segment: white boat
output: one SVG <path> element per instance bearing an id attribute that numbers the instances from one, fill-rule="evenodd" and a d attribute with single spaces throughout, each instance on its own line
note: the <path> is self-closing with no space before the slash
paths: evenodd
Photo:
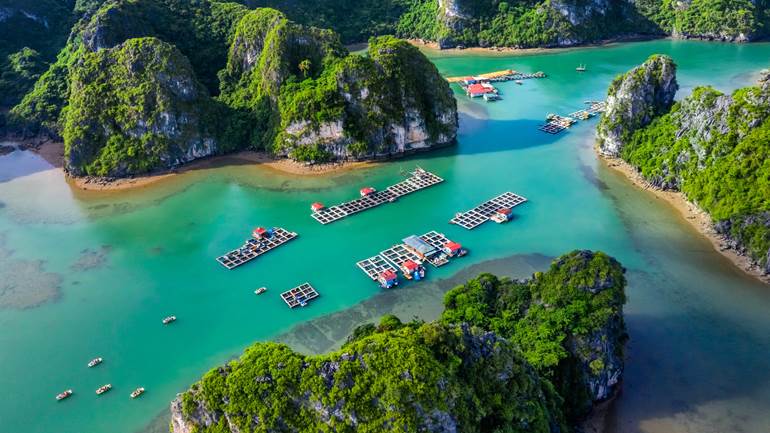
<path id="1" fill-rule="evenodd" d="M 95 366 L 98 365 L 103 362 L 103 358 L 99 357 L 93 359 L 86 365 L 90 368 Z"/>
<path id="2" fill-rule="evenodd" d="M 110 384 L 106 384 L 96 389 L 95 393 L 98 395 L 100 395 L 112 389 L 112 385 Z"/>
<path id="3" fill-rule="evenodd" d="M 170 323 L 175 321 L 176 320 L 176 316 L 172 316 L 174 315 L 166 317 L 162 320 L 162 323 L 165 325 L 170 324 Z"/>
<path id="4" fill-rule="evenodd" d="M 73 390 L 72 389 L 68 389 L 63 392 L 59 393 L 56 397 L 56 401 L 60 401 L 69 397 L 73 394 Z"/>
<path id="5" fill-rule="evenodd" d="M 146 388 L 140 387 L 131 392 L 130 397 L 131 398 L 133 399 L 138 397 L 144 393 Z"/>
<path id="6" fill-rule="evenodd" d="M 585 72 L 586 70 L 586 65 L 584 64 L 580 64 L 576 69 L 577 72 Z"/>
<path id="7" fill-rule="evenodd" d="M 259 295 L 267 291 L 267 288 L 265 287 L 261 287 L 257 289 L 256 289 L 254 293 L 257 295 Z"/>

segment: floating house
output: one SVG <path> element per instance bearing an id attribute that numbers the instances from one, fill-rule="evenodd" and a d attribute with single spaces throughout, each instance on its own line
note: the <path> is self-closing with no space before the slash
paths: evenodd
<path id="1" fill-rule="evenodd" d="M 398 285 L 398 275 L 394 270 L 390 269 L 386 269 L 379 275 L 378 280 L 382 288 L 389 289 L 394 287 Z"/>
<path id="2" fill-rule="evenodd" d="M 322 203 L 318 202 L 316 202 L 312 204 L 311 207 L 312 212 L 317 212 L 321 211 L 326 208 L 325 207 Z"/>
<path id="3" fill-rule="evenodd" d="M 407 249 L 416 255 L 419 259 L 423 260 L 427 260 L 440 252 L 435 248 L 422 239 L 414 235 L 413 235 L 401 240 Z"/>
<path id="4" fill-rule="evenodd" d="M 400 266 L 405 278 L 412 280 L 418 281 L 425 277 L 425 268 L 421 264 L 407 258 Z"/>
<path id="5" fill-rule="evenodd" d="M 510 221 L 512 218 L 512 209 L 508 208 L 500 208 L 489 218 L 493 221 L 497 223 L 504 223 Z"/>
<path id="6" fill-rule="evenodd" d="M 467 252 L 467 250 L 463 248 L 461 244 L 452 241 L 448 241 L 442 249 L 445 254 L 450 257 L 460 257 L 464 256 Z"/>
<path id="7" fill-rule="evenodd" d="M 376 191 L 377 190 L 371 187 L 365 187 L 360 189 L 360 195 L 361 197 L 365 197 L 375 193 Z"/>

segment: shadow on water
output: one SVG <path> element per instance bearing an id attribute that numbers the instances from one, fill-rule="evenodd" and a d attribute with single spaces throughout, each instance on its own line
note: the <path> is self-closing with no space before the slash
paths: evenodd
<path id="1" fill-rule="evenodd" d="M 17 149 L 0 157 L 0 183 L 7 182 L 14 179 L 30 175 L 55 168 L 56 167 L 45 160 L 45 159 L 33 152 L 29 151 L 22 151 Z M 12 145 L 11 143 L 3 142 L 0 145 Z"/>

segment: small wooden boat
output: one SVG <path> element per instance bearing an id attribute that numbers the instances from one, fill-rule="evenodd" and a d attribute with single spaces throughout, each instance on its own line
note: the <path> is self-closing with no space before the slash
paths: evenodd
<path id="1" fill-rule="evenodd" d="M 73 394 L 73 390 L 72 389 L 68 389 L 63 392 L 59 393 L 56 397 L 56 401 L 60 401 L 69 397 Z"/>
<path id="2" fill-rule="evenodd" d="M 146 388 L 140 387 L 131 392 L 130 397 L 131 398 L 133 399 L 138 397 L 144 393 Z"/>
<path id="3" fill-rule="evenodd" d="M 100 364 L 103 362 L 103 358 L 99 357 L 93 359 L 86 365 L 90 368 Z"/>
<path id="4" fill-rule="evenodd" d="M 518 85 L 522 85 L 524 84 L 522 80 L 517 80 L 514 82 Z"/>
<path id="5" fill-rule="evenodd" d="M 268 290 L 267 289 L 266 287 L 261 287 L 257 289 L 256 289 L 254 293 L 257 295 L 259 295 L 264 293 Z"/>
<path id="6" fill-rule="evenodd" d="M 162 320 L 163 325 L 167 325 L 175 321 L 176 320 L 176 316 L 172 316 L 174 315 L 166 317 Z"/>
<path id="7" fill-rule="evenodd" d="M 106 392 L 112 389 L 112 385 L 110 384 L 106 384 L 96 389 L 95 393 L 98 395 L 104 394 Z"/>

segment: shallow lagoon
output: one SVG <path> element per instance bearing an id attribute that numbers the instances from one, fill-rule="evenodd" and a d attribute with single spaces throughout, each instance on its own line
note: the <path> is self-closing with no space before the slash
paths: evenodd
<path id="1" fill-rule="evenodd" d="M 492 104 L 468 100 L 457 90 L 462 112 L 459 145 L 373 168 L 317 178 L 278 175 L 261 167 L 235 166 L 198 170 L 141 190 L 113 193 L 73 191 L 58 172 L 31 154 L 18 151 L 0 158 L 0 386 L 8 397 L 0 407 L 2 432 L 104 432 L 167 431 L 167 402 L 208 369 L 231 358 L 252 342 L 278 338 L 305 352 L 324 351 L 336 346 L 355 325 L 392 311 L 406 320 L 414 316 L 430 319 L 440 313 L 442 292 L 483 270 L 522 278 L 547 266 L 549 258 L 576 248 L 601 249 L 619 258 L 629 270 L 627 320 L 631 337 L 624 390 L 609 412 L 609 432 L 769 432 L 770 428 L 770 372 L 766 367 L 770 344 L 770 290 L 732 267 L 669 206 L 604 168 L 591 151 L 594 120 L 553 138 L 535 129 L 547 112 L 567 113 L 581 108 L 583 100 L 601 98 L 612 77 L 659 51 L 671 54 L 679 64 L 680 96 L 703 82 L 727 91 L 750 83 L 770 56 L 770 44 L 736 45 L 694 42 L 653 41 L 525 56 L 436 55 L 435 62 L 447 76 L 509 68 L 530 72 L 544 70 L 550 78 L 500 85 L 505 100 Z M 429 269 L 429 280 L 383 294 L 353 263 L 384 249 L 405 236 L 433 229 L 440 230 L 471 248 L 471 254 L 439 270 Z M 354 197 L 363 184 L 381 187 L 397 182 L 400 171 L 418 164 L 443 176 L 445 183 L 325 227 L 308 217 L 311 201 L 333 203 Z M 212 258 L 240 244 L 255 225 L 279 225 L 298 232 L 301 238 L 235 271 L 226 271 Z M 504 227 L 489 223 L 471 232 L 446 223 L 453 214 L 509 189 L 531 199 L 515 211 L 517 219 Z M 288 311 L 276 293 L 305 281 L 310 281 L 323 295 L 306 309 Z M 52 396 L 70 386 L 77 394 L 58 404 Z M 115 389 L 98 399 L 92 390 L 109 381 Z M 87 370 L 85 363 L 96 355 L 106 358 L 103 365 Z M 149 391 L 133 402 L 127 394 L 138 385 Z M 159 320 L 170 313 L 180 318 L 173 326 L 163 327 Z M 252 290 L 265 284 L 269 293 L 256 298 Z M 587 75 L 573 72 L 579 62 L 589 65 Z"/>

